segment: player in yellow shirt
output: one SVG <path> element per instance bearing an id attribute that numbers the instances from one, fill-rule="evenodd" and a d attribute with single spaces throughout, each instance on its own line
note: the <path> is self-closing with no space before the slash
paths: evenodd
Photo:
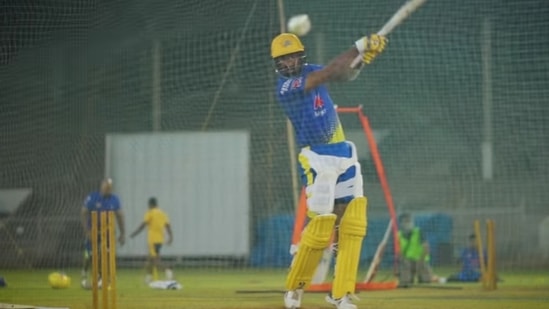
<path id="1" fill-rule="evenodd" d="M 160 252 L 161 248 L 164 243 L 170 245 L 173 239 L 173 235 L 167 214 L 158 207 L 156 198 L 151 197 L 148 202 L 149 210 L 145 213 L 143 223 L 132 233 L 130 237 L 133 238 L 139 234 L 143 229 L 147 228 L 148 232 L 148 237 L 147 241 L 149 250 L 147 265 L 147 274 L 146 281 L 149 282 L 154 279 L 155 281 L 158 280 L 158 269 L 161 265 L 160 256 Z M 166 280 L 172 280 L 173 274 L 169 268 L 165 268 Z M 165 243 L 165 231 L 167 232 L 168 238 Z"/>

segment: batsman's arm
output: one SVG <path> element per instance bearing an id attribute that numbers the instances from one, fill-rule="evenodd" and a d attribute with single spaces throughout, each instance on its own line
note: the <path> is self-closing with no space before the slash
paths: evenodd
<path id="1" fill-rule="evenodd" d="M 123 245 L 125 241 L 125 224 L 124 215 L 121 209 L 117 209 L 115 213 L 118 226 L 120 233 L 120 235 L 118 239 L 121 245 Z"/>
<path id="2" fill-rule="evenodd" d="M 422 249 L 422 253 L 423 252 L 421 259 L 423 260 L 428 256 L 430 255 L 430 248 L 428 240 L 426 235 L 424 231 L 420 229 L 420 239 L 423 251 Z"/>
<path id="3" fill-rule="evenodd" d="M 424 242 L 423 240 L 422 247 L 423 248 L 422 253 L 421 260 L 425 260 L 425 259 L 430 253 L 430 248 L 429 243 L 425 240 Z"/>
<path id="4" fill-rule="evenodd" d="M 146 227 L 146 223 L 144 222 L 142 222 L 140 226 L 130 235 L 130 238 L 134 238 L 136 236 Z"/>
<path id="5" fill-rule="evenodd" d="M 90 217 L 89 211 L 86 207 L 82 207 L 81 210 L 80 219 L 81 217 L 81 225 L 83 229 L 84 234 L 88 239 L 90 233 L 88 225 L 89 219 L 89 215 Z"/>
<path id="6" fill-rule="evenodd" d="M 309 74 L 306 80 L 304 89 L 307 91 L 311 90 L 327 82 L 341 81 L 345 81 L 350 80 L 350 75 L 354 69 L 349 68 L 351 63 L 359 54 L 359 53 L 356 47 L 351 47 L 351 48 L 337 56 L 332 60 L 328 64 L 328 65 L 321 70 L 313 72 Z"/>
<path id="7" fill-rule="evenodd" d="M 171 226 L 168 222 L 165 227 L 168 235 L 168 239 L 167 244 L 170 245 L 171 245 L 171 244 L 173 240 L 173 233 L 171 227 Z"/>
<path id="8" fill-rule="evenodd" d="M 355 42 L 354 46 L 337 56 L 325 67 L 321 70 L 310 73 L 306 80 L 304 90 L 308 91 L 317 87 L 327 82 L 348 81 L 354 80 L 358 75 L 365 64 L 369 64 L 372 60 L 384 50 L 387 40 L 384 36 L 374 34 L 369 37 L 367 36 L 363 37 Z M 359 55 L 364 61 L 352 66 L 354 59 L 358 57 Z"/>

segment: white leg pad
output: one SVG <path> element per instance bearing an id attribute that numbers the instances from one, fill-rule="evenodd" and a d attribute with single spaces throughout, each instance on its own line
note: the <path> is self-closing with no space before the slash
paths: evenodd
<path id="1" fill-rule="evenodd" d="M 355 162 L 355 167 L 356 171 L 354 187 L 354 196 L 357 197 L 363 196 L 363 179 L 361 171 L 361 166 L 359 162 Z"/>
<path id="2" fill-rule="evenodd" d="M 342 194 L 346 195 L 363 196 L 361 169 L 357 157 L 355 145 L 350 141 L 346 142 L 351 146 L 351 158 L 317 154 L 308 148 L 301 149 L 301 155 L 307 158 L 308 163 L 312 169 L 316 172 L 316 177 L 314 183 L 306 188 L 308 210 L 320 214 L 327 214 L 333 212 L 334 204 L 334 200 Z M 356 167 L 356 175 L 353 180 L 349 180 L 349 184 L 345 183 L 341 184 L 339 189 L 336 188 L 337 179 L 343 173 L 352 166 Z"/>
<path id="3" fill-rule="evenodd" d="M 308 197 L 307 202 L 308 210 L 320 214 L 328 214 L 333 212 L 335 193 L 335 188 L 338 176 L 338 174 L 333 170 L 327 170 L 317 174 L 314 184 L 307 187 L 306 192 Z"/>

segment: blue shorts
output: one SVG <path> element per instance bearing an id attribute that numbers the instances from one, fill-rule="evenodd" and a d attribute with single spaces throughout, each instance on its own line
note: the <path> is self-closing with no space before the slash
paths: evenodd
<path id="1" fill-rule="evenodd" d="M 86 258 L 90 258 L 92 255 L 92 247 L 91 240 L 87 239 L 84 242 L 84 257 Z M 100 255 L 101 249 L 101 239 L 98 235 L 97 247 L 98 245 L 98 251 Z M 108 243 L 107 241 L 107 245 L 108 247 Z"/>
<path id="2" fill-rule="evenodd" d="M 90 258 L 92 254 L 92 245 L 90 240 L 88 239 L 87 238 L 84 242 L 84 257 L 86 258 Z"/>

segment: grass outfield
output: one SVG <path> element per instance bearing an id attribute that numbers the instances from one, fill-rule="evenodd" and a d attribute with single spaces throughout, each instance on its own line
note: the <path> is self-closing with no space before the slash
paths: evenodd
<path id="1" fill-rule="evenodd" d="M 254 294 L 236 294 L 235 290 L 279 290 L 283 286 L 285 270 L 217 270 L 213 271 L 180 269 L 174 273 L 185 288 L 181 290 L 154 290 L 144 286 L 142 270 L 121 269 L 118 273 L 118 309 L 202 308 L 206 309 L 253 308 L 283 308 L 281 294 L 274 293 Z M 504 280 L 496 291 L 482 291 L 479 284 L 445 284 L 442 288 L 430 287 L 421 287 L 388 291 L 364 292 L 358 294 L 361 300 L 357 302 L 358 308 L 371 309 L 420 309 L 439 308 L 474 309 L 549 308 L 549 271 L 511 272 L 502 274 Z M 73 281 L 70 289 L 54 290 L 47 285 L 47 277 L 51 270 L 0 270 L 0 275 L 6 279 L 8 287 L 0 289 L 0 303 L 66 307 L 73 309 L 91 308 L 91 291 L 80 288 L 78 270 L 68 272 Z M 324 294 L 306 294 L 303 304 L 303 309 L 333 308 L 323 301 Z"/>

